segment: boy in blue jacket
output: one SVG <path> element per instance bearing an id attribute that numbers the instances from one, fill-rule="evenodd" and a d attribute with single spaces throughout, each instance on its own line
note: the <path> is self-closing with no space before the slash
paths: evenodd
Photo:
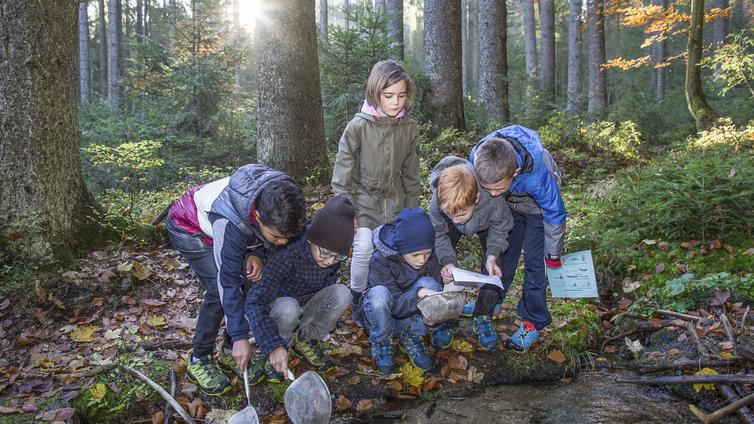
<path id="1" fill-rule="evenodd" d="M 393 360 L 391 344 L 393 337 L 398 337 L 400 347 L 415 366 L 427 371 L 434 367 L 434 361 L 427 353 L 421 338 L 426 334 L 426 324 L 437 324 L 425 322 L 417 304 L 420 298 L 442 291 L 441 268 L 434 254 L 435 233 L 429 215 L 422 208 L 406 208 L 401 211 L 395 224 L 385 224 L 376 228 L 373 233 L 374 251 L 370 264 L 367 290 L 361 299 L 357 314 L 362 317 L 369 334 L 372 355 L 379 371 L 385 375 L 393 373 L 395 365 Z"/>
<path id="2" fill-rule="evenodd" d="M 508 238 L 509 246 L 503 256 L 503 267 L 506 271 L 501 279 L 505 288 L 498 296 L 503 299 L 513 279 L 523 248 L 525 270 L 522 296 L 518 302 L 517 313 L 523 319 L 520 327 L 507 342 L 507 347 L 520 351 L 527 350 L 538 338 L 541 330 L 551 323 L 552 319 L 547 306 L 546 294 L 547 280 L 545 267 L 559 267 L 566 227 L 566 211 L 560 191 L 560 170 L 550 154 L 542 145 L 539 136 L 535 131 L 519 125 L 513 125 L 488 134 L 472 149 L 470 160 L 474 165 L 480 185 L 492 196 L 504 196 L 513 216 L 514 224 Z"/>

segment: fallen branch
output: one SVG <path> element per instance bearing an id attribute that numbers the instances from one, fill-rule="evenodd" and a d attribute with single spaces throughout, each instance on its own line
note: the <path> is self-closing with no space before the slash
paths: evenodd
<path id="1" fill-rule="evenodd" d="M 620 376 L 616 378 L 616 383 L 628 383 L 653 385 L 660 384 L 671 384 L 726 383 L 754 383 L 754 375 L 750 374 L 741 375 L 733 374 L 718 374 L 716 375 L 707 375 L 689 376 L 685 375 L 681 376 L 660 376 L 656 377 L 648 376 Z"/>
<path id="2" fill-rule="evenodd" d="M 157 225 L 163 220 L 166 218 L 168 214 L 170 209 L 174 203 L 175 201 L 173 200 L 150 222 L 150 225 L 156 226 Z"/>
<path id="3" fill-rule="evenodd" d="M 713 308 L 717 315 L 724 329 L 729 342 L 733 343 L 734 347 L 734 353 L 735 351 L 736 339 L 729 321 L 725 312 L 724 306 L 715 306 Z"/>
<path id="4" fill-rule="evenodd" d="M 733 402 L 738 401 L 739 397 L 735 390 L 731 386 L 722 384 L 718 384 L 717 387 L 718 391 L 726 398 L 728 402 Z M 754 424 L 754 415 L 749 407 L 745 406 L 737 410 L 736 412 L 738 416 L 744 423 L 749 424 Z"/>
<path id="5" fill-rule="evenodd" d="M 696 328 L 693 323 L 689 322 L 687 325 L 688 332 L 689 332 L 696 345 L 696 347 L 700 357 L 709 357 L 709 354 L 702 344 L 697 332 L 696 333 Z"/>
<path id="6" fill-rule="evenodd" d="M 690 321 L 700 322 L 705 320 L 704 318 L 676 312 L 667 310 L 657 309 L 656 313 L 681 319 L 685 320 Z"/>
<path id="7" fill-rule="evenodd" d="M 185 421 L 189 424 L 197 424 L 192 418 L 180 405 L 175 399 L 160 386 L 152 380 L 140 372 L 126 365 L 120 365 L 120 367 L 144 382 L 158 392 L 158 394 L 166 400 L 181 417 Z"/>
<path id="8" fill-rule="evenodd" d="M 170 395 L 175 398 L 176 384 L 176 378 L 175 371 L 170 367 L 168 373 L 170 385 Z M 164 424 L 169 424 L 172 416 L 173 412 L 168 401 L 166 404 L 163 409 L 163 413 L 165 418 L 164 420 Z"/>
<path id="9" fill-rule="evenodd" d="M 184 340 L 177 340 L 163 341 L 160 340 L 156 341 L 151 341 L 145 342 L 141 344 L 131 346 L 129 350 L 136 350 L 140 348 L 146 351 L 163 350 L 173 349 L 174 350 L 188 349 L 192 347 L 192 342 Z"/>
<path id="10" fill-rule="evenodd" d="M 693 414 L 705 424 L 714 423 L 725 416 L 734 412 L 741 408 L 754 402 L 754 394 L 751 394 L 716 411 L 710 414 L 707 414 L 699 408 L 693 405 L 688 405 Z"/>
<path id="11" fill-rule="evenodd" d="M 737 360 L 690 360 L 684 358 L 668 364 L 649 365 L 641 366 L 636 366 L 635 370 L 641 374 L 645 374 L 673 370 L 680 370 L 696 368 L 699 369 L 706 367 L 723 367 L 737 365 Z"/>
<path id="12" fill-rule="evenodd" d="M 739 330 L 739 335 L 742 334 L 745 329 L 746 322 L 750 308 L 748 305 L 743 315 L 741 323 L 741 327 Z"/>

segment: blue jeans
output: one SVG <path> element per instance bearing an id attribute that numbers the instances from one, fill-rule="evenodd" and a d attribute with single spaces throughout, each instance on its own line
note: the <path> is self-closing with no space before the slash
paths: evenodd
<path id="1" fill-rule="evenodd" d="M 544 257 L 544 228 L 542 215 L 522 214 L 511 209 L 514 225 L 508 237 L 509 246 L 502 258 L 503 277 L 502 282 L 505 289 L 499 293 L 497 289 L 484 292 L 480 290 L 479 297 L 485 296 L 491 298 L 497 295 L 499 300 L 504 298 L 514 278 L 522 249 L 524 258 L 524 269 L 523 292 L 518 302 L 517 313 L 522 319 L 531 322 L 539 331 L 553 321 L 547 306 L 546 290 L 548 282 L 545 270 Z"/>
<path id="2" fill-rule="evenodd" d="M 394 337 L 423 337 L 427 332 L 420 311 L 406 318 L 395 318 L 392 314 L 394 299 L 386 286 L 376 286 L 368 289 L 362 297 L 360 309 L 372 344 L 388 342 Z M 417 279 L 411 287 L 413 289 L 420 287 L 442 292 L 443 286 L 433 278 L 425 276 Z"/>
<path id="3" fill-rule="evenodd" d="M 196 322 L 196 328 L 193 340 L 193 355 L 198 358 L 213 354 L 216 338 L 224 317 L 217 284 L 217 269 L 213 253 L 213 247 L 203 242 L 198 235 L 191 235 L 179 229 L 168 216 L 165 221 L 167 231 L 172 247 L 179 251 L 192 270 L 197 276 L 205 291 Z M 224 332 L 224 346 L 230 348 L 232 344 L 227 332 Z"/>

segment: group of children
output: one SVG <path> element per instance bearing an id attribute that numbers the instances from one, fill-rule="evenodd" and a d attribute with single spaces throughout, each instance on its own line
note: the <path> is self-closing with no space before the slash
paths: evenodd
<path id="1" fill-rule="evenodd" d="M 248 373 L 253 384 L 263 380 L 278 382 L 287 378 L 289 355 L 293 354 L 323 373 L 335 365 L 319 345 L 351 305 L 353 320 L 368 332 L 375 366 L 383 375 L 394 372 L 392 340 L 397 339 L 400 348 L 414 365 L 428 372 L 435 364 L 422 340 L 428 332 L 434 350 L 450 347 L 459 321 L 433 322 L 416 307 L 422 298 L 442 291 L 453 279 L 451 268 L 458 263 L 456 246 L 461 236 L 477 235 L 482 247 L 481 272 L 502 277 L 503 290 L 489 284 L 480 289 L 477 298 L 463 308 L 473 319 L 473 331 L 483 349 L 498 350 L 500 338 L 491 323 L 515 275 L 522 249 L 525 267 L 523 291 L 516 310 L 523 323 L 507 342 L 509 349 L 526 350 L 537 340 L 540 331 L 551 322 L 546 300 L 546 266 L 559 267 L 567 216 L 559 190 L 560 170 L 534 131 L 514 124 L 485 136 L 471 151 L 470 160 L 452 156 L 442 159 L 430 173 L 432 198 L 428 213 L 420 207 L 419 128 L 408 113 L 415 90 L 412 80 L 399 63 L 389 60 L 377 63 L 369 76 L 363 106 L 346 128 L 340 142 L 332 179 L 333 197 L 307 222 L 304 196 L 291 177 L 262 165 L 245 165 L 229 177 L 188 190 L 172 207 L 165 222 L 172 246 L 180 252 L 205 288 L 187 368 L 188 375 L 206 395 L 220 395 L 231 389 L 228 375 Z M 337 271 L 351 256 L 350 285 L 337 284 Z M 265 358 L 252 358 L 250 331 Z M 215 340 L 225 318 L 224 340 L 215 353 Z"/>

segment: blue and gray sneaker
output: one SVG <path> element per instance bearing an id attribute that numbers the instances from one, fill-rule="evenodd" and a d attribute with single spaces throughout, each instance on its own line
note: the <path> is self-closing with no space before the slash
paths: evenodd
<path id="1" fill-rule="evenodd" d="M 376 368 L 384 375 L 392 374 L 395 367 L 395 363 L 392 356 L 392 348 L 390 340 L 380 343 L 372 343 L 371 348 L 371 353 L 375 363 Z"/>
<path id="2" fill-rule="evenodd" d="M 431 338 L 432 346 L 437 350 L 438 350 L 450 347 L 452 343 L 454 337 L 453 333 L 454 327 L 448 321 L 441 323 L 437 329 L 431 333 Z"/>
<path id="3" fill-rule="evenodd" d="M 420 337 L 413 337 L 401 336 L 399 344 L 400 348 L 409 358 L 413 365 L 425 371 L 431 371 L 434 367 L 434 361 L 427 353 Z"/>
<path id="4" fill-rule="evenodd" d="M 496 351 L 499 343 L 499 337 L 491 322 L 491 317 L 488 315 L 481 315 L 473 317 L 473 332 L 476 336 L 482 348 L 491 351 Z"/>
<path id="5" fill-rule="evenodd" d="M 464 305 L 461 316 L 468 317 L 472 317 L 475 309 L 476 304 L 476 300 L 472 300 Z M 499 319 L 498 316 L 501 309 L 502 304 L 496 304 L 493 311 L 492 319 L 494 320 Z"/>
<path id="6" fill-rule="evenodd" d="M 506 347 L 521 352 L 528 350 L 536 341 L 539 337 L 540 333 L 531 322 L 523 321 L 518 329 L 506 343 Z"/>

